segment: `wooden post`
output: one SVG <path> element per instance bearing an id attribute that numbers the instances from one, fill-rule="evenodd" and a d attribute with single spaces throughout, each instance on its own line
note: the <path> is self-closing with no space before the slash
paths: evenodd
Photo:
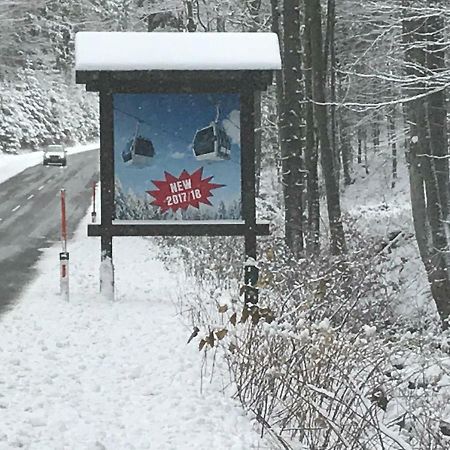
<path id="1" fill-rule="evenodd" d="M 114 300 L 114 272 L 113 257 L 112 234 L 112 223 L 114 212 L 114 150 L 113 109 L 113 96 L 107 79 L 103 79 L 100 94 L 100 170 L 101 192 L 101 221 L 102 225 L 101 248 L 100 283 L 100 290 L 104 297 L 109 300 Z"/>
<path id="2" fill-rule="evenodd" d="M 242 212 L 246 227 L 245 236 L 245 261 L 244 272 L 245 294 L 245 305 L 258 303 L 258 290 L 256 286 L 259 276 L 257 263 L 256 232 L 256 205 L 255 201 L 256 189 L 255 164 L 255 96 L 254 91 L 251 86 L 251 76 L 248 76 L 241 92 L 241 128 L 240 132 L 241 140 L 241 148 L 242 162 L 241 167 L 242 189 Z"/>

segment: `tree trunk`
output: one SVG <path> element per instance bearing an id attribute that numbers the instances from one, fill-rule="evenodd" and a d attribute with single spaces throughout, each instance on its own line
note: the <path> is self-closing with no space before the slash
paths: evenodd
<path id="1" fill-rule="evenodd" d="M 368 156 L 368 141 L 367 143 L 368 138 L 367 134 L 367 130 L 365 127 L 363 130 L 363 140 L 364 160 L 364 166 L 366 175 L 370 174 L 369 173 Z"/>
<path id="2" fill-rule="evenodd" d="M 328 133 L 328 117 L 325 94 L 325 78 L 322 45 L 322 38 L 321 17 L 320 0 L 305 0 L 305 20 L 310 21 L 311 39 L 311 51 L 313 75 L 313 90 L 314 110 L 320 144 L 321 162 L 325 183 L 331 240 L 331 250 L 333 254 L 340 254 L 346 251 L 346 245 L 341 216 L 339 185 L 336 178 L 334 160 Z"/>
<path id="3" fill-rule="evenodd" d="M 338 183 L 340 178 L 340 149 L 337 143 L 337 137 L 338 133 L 337 126 L 336 101 L 337 96 L 336 93 L 336 63 L 335 40 L 335 23 L 336 19 L 335 8 L 335 0 L 327 0 L 327 24 L 324 51 L 324 69 L 325 77 L 327 77 L 328 69 L 328 54 L 330 58 L 330 86 L 330 136 L 331 150 L 334 156 L 334 160 L 336 176 Z"/>
<path id="4" fill-rule="evenodd" d="M 197 26 L 194 20 L 194 17 L 193 4 L 192 0 L 186 0 L 186 18 L 187 16 L 186 28 L 188 32 L 195 32 L 197 28 Z"/>
<path id="5" fill-rule="evenodd" d="M 344 179 L 344 183 L 346 186 L 351 185 L 353 181 L 351 176 L 352 166 L 352 149 L 349 131 L 349 125 L 345 118 L 345 111 L 340 113 L 340 124 L 341 122 L 340 131 L 340 141 L 342 160 L 343 171 Z"/>
<path id="6" fill-rule="evenodd" d="M 429 86 L 434 90 L 425 97 L 416 98 L 407 104 L 407 117 L 410 125 L 409 166 L 413 216 L 417 240 L 422 260 L 427 271 L 433 297 L 444 328 L 448 327 L 448 320 L 450 313 L 450 281 L 448 268 L 448 244 L 446 230 L 446 221 L 448 214 L 448 148 L 446 138 L 445 87 Z M 425 90 L 425 82 L 421 80 L 428 71 L 444 70 L 444 44 L 439 44 L 443 39 L 443 21 L 439 15 L 427 17 L 415 17 L 412 11 L 410 17 L 407 13 L 403 20 L 403 30 L 406 47 L 405 51 L 406 69 L 407 75 L 418 79 L 410 95 L 424 94 Z M 411 1 L 404 0 L 403 5 L 409 8 Z M 431 41 L 425 51 L 424 41 Z"/>
<path id="7" fill-rule="evenodd" d="M 318 252 L 320 244 L 319 236 L 320 234 L 320 206 L 319 193 L 318 170 L 318 148 L 316 140 L 313 105 L 312 101 L 313 95 L 312 83 L 311 38 L 310 21 L 306 20 L 305 25 L 303 41 L 304 45 L 304 65 L 305 95 L 306 99 L 305 108 L 306 129 L 305 142 L 305 168 L 307 172 L 307 194 L 308 216 L 308 227 L 306 235 L 306 246 L 308 251 L 312 253 Z"/>
<path id="8" fill-rule="evenodd" d="M 302 194 L 303 188 L 301 138 L 300 118 L 301 114 L 300 103 L 301 98 L 300 71 L 300 21 L 299 0 L 284 0 L 283 7 L 283 25 L 282 50 L 283 62 L 282 77 L 277 79 L 277 86 L 279 125 L 280 144 L 282 164 L 282 178 L 284 199 L 285 221 L 285 237 L 286 243 L 295 257 L 299 257 L 303 249 L 303 222 Z M 278 18 L 278 4 L 275 0 L 271 0 L 274 18 Z M 275 21 L 272 26 L 279 32 L 279 22 Z M 281 87 L 278 83 L 282 81 Z"/>
<path id="9" fill-rule="evenodd" d="M 361 127 L 358 127 L 357 134 L 358 148 L 357 159 L 357 163 L 360 164 L 362 163 L 362 132 Z"/>
<path id="10" fill-rule="evenodd" d="M 339 152 L 342 158 L 342 164 L 344 179 L 344 185 L 348 186 L 353 182 L 351 174 L 352 168 L 353 151 L 352 150 L 350 131 L 350 126 L 347 118 L 348 112 L 345 110 L 341 109 L 339 113 L 340 131 L 340 150 Z M 339 89 L 339 95 L 343 97 L 342 89 Z"/>
<path id="11" fill-rule="evenodd" d="M 450 315 L 450 268 L 448 256 L 449 247 L 447 230 L 448 226 L 449 186 L 448 153 L 446 121 L 445 87 L 437 85 L 430 86 L 433 90 L 425 100 L 425 104 L 427 115 L 427 126 L 430 138 L 430 156 L 425 158 L 428 164 L 425 165 L 425 180 L 427 195 L 427 207 L 432 234 L 434 251 L 431 258 L 434 271 L 430 274 L 432 278 L 432 293 L 442 320 L 447 320 Z M 445 70 L 444 18 L 438 13 L 427 18 L 427 31 L 428 41 L 432 41 L 427 47 L 426 63 L 428 71 L 436 73 Z M 430 6 L 438 2 L 429 1 Z M 448 322 L 443 322 L 447 328 Z"/>
<path id="12" fill-rule="evenodd" d="M 444 83 L 437 82 L 432 86 L 433 92 L 427 97 L 428 117 L 428 124 L 430 131 L 430 146 L 432 157 L 429 158 L 431 165 L 433 179 L 437 187 L 437 192 L 442 223 L 448 223 L 449 209 L 449 176 L 448 153 L 447 126 L 446 88 Z M 428 70 L 437 73 L 446 71 L 445 52 L 447 45 L 445 41 L 444 30 L 445 25 L 443 17 L 439 13 L 429 17 L 427 23 L 427 31 L 429 35 L 433 37 L 433 41 L 428 45 L 427 52 L 427 66 Z M 448 225 L 439 231 L 442 235 L 446 235 L 445 229 Z M 430 5 L 437 4 L 440 2 L 430 1 Z"/>
<path id="13" fill-rule="evenodd" d="M 380 139 L 380 131 L 379 116 L 377 111 L 374 116 L 372 127 L 372 138 L 374 153 L 377 153 L 379 149 Z"/>
<path id="14" fill-rule="evenodd" d="M 389 143 L 391 147 L 392 173 L 391 188 L 395 188 L 397 177 L 397 145 L 396 124 L 395 120 L 396 112 L 396 108 L 394 104 L 389 110 L 388 117 L 387 116 L 388 124 L 388 135 Z"/>

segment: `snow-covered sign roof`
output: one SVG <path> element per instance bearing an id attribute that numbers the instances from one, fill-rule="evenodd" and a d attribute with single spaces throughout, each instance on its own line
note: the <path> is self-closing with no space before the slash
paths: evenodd
<path id="1" fill-rule="evenodd" d="M 181 70 L 276 70 L 281 68 L 281 61 L 277 34 L 271 33 L 202 33 L 132 32 L 78 32 L 75 39 L 76 70 L 80 71 Z"/>

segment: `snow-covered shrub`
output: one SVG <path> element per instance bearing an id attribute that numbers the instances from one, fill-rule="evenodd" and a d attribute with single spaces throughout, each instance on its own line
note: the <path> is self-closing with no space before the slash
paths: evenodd
<path id="1" fill-rule="evenodd" d="M 213 349 L 223 351 L 233 374 L 238 396 L 244 405 L 253 412 L 265 430 L 276 434 L 286 448 L 297 448 L 300 443 L 310 449 L 391 449 L 448 448 L 448 412 L 445 405 L 449 395 L 450 368 L 447 363 L 448 357 L 432 338 L 420 330 L 409 332 L 410 323 L 395 315 L 396 295 L 395 282 L 382 275 L 389 257 L 389 243 L 368 239 L 353 232 L 351 251 L 345 257 L 337 258 L 325 254 L 298 261 L 291 259 L 281 242 L 261 239 L 260 266 L 260 304 L 246 309 L 238 293 L 242 278 L 242 248 L 236 238 L 206 239 L 175 239 L 187 273 L 196 282 L 187 284 L 183 308 L 190 313 L 199 348 L 208 353 Z"/>

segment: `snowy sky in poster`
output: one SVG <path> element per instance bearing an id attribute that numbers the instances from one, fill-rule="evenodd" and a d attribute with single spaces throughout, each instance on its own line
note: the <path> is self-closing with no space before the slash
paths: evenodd
<path id="1" fill-rule="evenodd" d="M 241 199 L 240 136 L 240 107 L 238 94 L 114 94 L 114 134 L 115 156 L 115 175 L 121 182 L 124 192 L 133 191 L 135 195 L 142 197 L 148 200 L 154 200 L 144 191 L 156 189 L 151 180 L 162 180 L 166 171 L 178 177 L 184 169 L 191 173 L 203 166 L 203 177 L 214 176 L 212 182 L 226 185 L 214 191 L 210 201 L 216 207 L 221 200 L 226 203 Z M 219 109 L 219 122 L 224 128 L 231 139 L 231 159 L 223 161 L 197 161 L 192 150 L 192 144 L 196 131 L 207 126 L 216 119 L 217 105 Z M 151 166 L 142 168 L 125 165 L 122 159 L 122 152 L 126 147 L 128 142 L 135 136 L 139 118 L 138 134 L 151 140 L 155 149 L 155 156 Z"/>

